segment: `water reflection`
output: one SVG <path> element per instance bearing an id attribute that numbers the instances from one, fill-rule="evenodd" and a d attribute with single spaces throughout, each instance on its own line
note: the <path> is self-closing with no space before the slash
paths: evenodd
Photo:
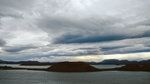
<path id="1" fill-rule="evenodd" d="M 0 70 L 0 83 L 3 84 L 36 84 L 150 84 L 149 77 L 150 79 L 150 73 L 148 72 L 127 72 L 119 71 L 95 72 L 77 73 L 59 73 L 53 72 L 35 71 L 10 71 Z"/>

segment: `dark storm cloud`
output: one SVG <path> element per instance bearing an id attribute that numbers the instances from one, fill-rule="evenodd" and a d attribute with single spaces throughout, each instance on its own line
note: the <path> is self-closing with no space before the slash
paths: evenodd
<path id="1" fill-rule="evenodd" d="M 66 35 L 62 35 L 61 37 L 55 39 L 54 42 L 54 43 L 59 44 L 75 43 L 91 43 L 102 42 L 113 41 L 126 39 L 141 38 L 146 37 L 150 37 L 150 32 L 147 32 L 141 35 L 133 36 L 131 36 L 116 35 L 106 36 L 97 36 L 99 35 L 95 36 L 89 36 L 75 35 L 68 35 L 70 34 Z"/>
<path id="2" fill-rule="evenodd" d="M 91 43 L 100 42 L 111 41 L 120 40 L 126 38 L 123 36 L 118 36 L 120 35 L 116 36 L 118 35 L 114 36 L 87 36 L 85 37 L 81 35 L 66 35 L 62 36 L 58 38 L 53 42 L 56 43 L 60 43 L 64 44 L 71 43 Z"/>
<path id="3" fill-rule="evenodd" d="M 135 50 L 126 52 L 120 52 L 123 53 L 132 53 L 145 52 L 150 52 L 150 49 L 145 49 L 141 50 L 137 50 L 133 51 Z"/>

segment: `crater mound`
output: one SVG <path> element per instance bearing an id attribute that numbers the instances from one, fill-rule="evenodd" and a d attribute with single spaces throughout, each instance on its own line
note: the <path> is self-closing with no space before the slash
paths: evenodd
<path id="1" fill-rule="evenodd" d="M 92 72 L 99 71 L 101 70 L 94 67 L 89 64 L 82 62 L 61 62 L 59 63 L 54 64 L 49 68 L 47 69 L 54 72 Z"/>

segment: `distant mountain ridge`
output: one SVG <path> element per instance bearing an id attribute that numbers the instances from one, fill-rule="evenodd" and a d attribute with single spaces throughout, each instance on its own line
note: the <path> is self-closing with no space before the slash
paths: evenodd
<path id="1" fill-rule="evenodd" d="M 144 63 L 150 63 L 150 60 L 149 60 L 135 61 L 123 60 L 111 59 L 106 59 L 108 60 L 104 60 L 101 62 L 98 63 L 105 64 L 131 64 Z"/>
<path id="2" fill-rule="evenodd" d="M 105 63 L 103 64 L 112 63 L 125 64 L 128 63 L 138 63 L 138 61 L 133 61 L 123 60 L 111 59 L 107 59 L 109 60 L 104 60 L 101 62 L 99 63 Z"/>
<path id="3" fill-rule="evenodd" d="M 0 59 L 0 64 L 18 64 L 26 66 L 27 65 L 50 65 L 54 63 L 56 62 L 45 62 L 31 61 L 20 61 L 16 62 L 12 61 L 5 61 Z"/>
<path id="4" fill-rule="evenodd" d="M 108 60 L 104 60 L 101 62 L 86 62 L 86 63 L 95 65 L 96 63 L 96 65 L 99 64 L 150 64 L 150 58 L 149 60 L 135 61 L 124 60 L 110 59 L 106 59 Z M 5 61 L 0 59 L 0 64 L 15 64 L 28 65 L 50 65 L 56 63 L 58 62 L 45 62 L 31 61 L 21 61 L 17 62 L 9 61 Z"/>

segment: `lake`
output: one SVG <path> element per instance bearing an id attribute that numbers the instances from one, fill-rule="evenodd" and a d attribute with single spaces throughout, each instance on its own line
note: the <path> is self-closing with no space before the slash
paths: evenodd
<path id="1" fill-rule="evenodd" d="M 150 84 L 150 72 L 137 72 L 113 71 L 95 72 L 76 73 L 64 73 L 40 71 L 36 71 L 18 70 L 0 70 L 0 84 Z M 38 67 L 46 67 L 44 66 L 35 66 Z M 98 65 L 93 65 L 99 67 L 101 67 Z M 107 66 L 108 68 L 108 65 L 105 65 L 105 67 Z M 12 65 L 15 66 L 17 65 Z M 104 68 L 104 65 L 103 66 Z"/>
<path id="2" fill-rule="evenodd" d="M 8 66 L 13 67 L 26 68 L 46 68 L 50 67 L 50 65 L 42 66 L 22 66 L 18 64 L 0 64 L 0 66 Z M 125 66 L 123 65 L 91 65 L 97 68 L 105 69 L 118 67 Z"/>

